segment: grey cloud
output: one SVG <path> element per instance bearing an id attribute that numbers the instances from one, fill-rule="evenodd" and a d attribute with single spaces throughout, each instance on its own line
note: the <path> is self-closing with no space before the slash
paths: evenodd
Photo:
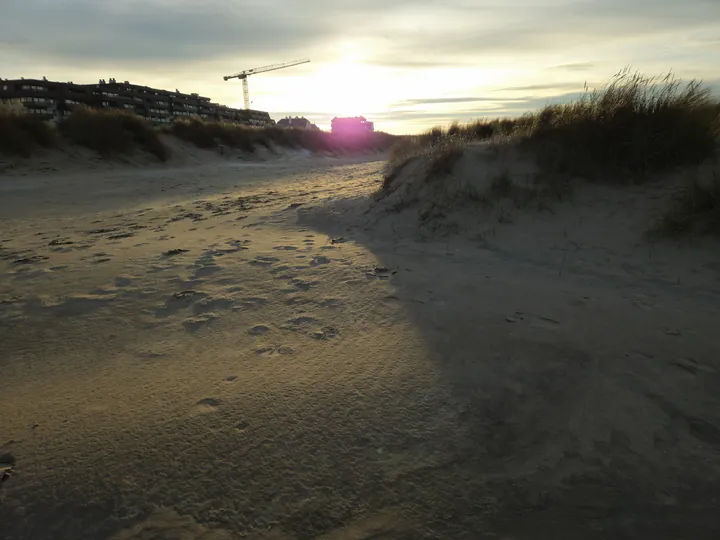
<path id="1" fill-rule="evenodd" d="M 500 98 L 480 97 L 471 96 L 467 97 L 455 97 L 439 98 L 409 99 L 398 102 L 393 105 L 399 107 L 417 105 L 429 105 L 444 104 L 461 103 L 484 102 L 490 102 L 497 103 L 518 101 L 522 101 L 522 98 Z"/>
<path id="2" fill-rule="evenodd" d="M 591 70 L 597 66 L 597 64 L 590 62 L 586 62 L 584 63 L 575 63 L 559 65 L 554 67 L 554 69 L 570 71 L 587 71 Z"/>
<path id="3" fill-rule="evenodd" d="M 171 7 L 154 2 L 117 2 L 111 5 L 84 0 L 70 0 L 47 3 L 36 0 L 24 0 L 4 9 L 0 30 L 0 41 L 5 48 L 70 59 L 144 62 L 180 59 L 191 60 L 216 56 L 246 53 L 252 49 L 272 52 L 286 48 L 309 46 L 328 35 L 321 21 L 314 25 L 304 24 L 302 19 L 281 13 L 265 14 L 260 10 L 250 8 L 242 9 L 232 4 L 175 4 Z"/>
<path id="4" fill-rule="evenodd" d="M 373 114 L 371 118 L 381 121 L 408 122 L 436 122 L 442 124 L 449 124 L 455 121 L 465 122 L 480 118 L 493 118 L 516 117 L 528 112 L 534 112 L 549 104 L 567 103 L 578 99 L 583 96 L 583 92 L 571 92 L 547 98 L 537 98 L 529 97 L 515 100 L 510 104 L 497 108 L 491 108 L 477 107 L 443 113 L 436 110 L 412 110 L 400 111 L 392 110 Z"/>
<path id="5" fill-rule="evenodd" d="M 9 5 L 3 5 L 0 20 L 0 47 L 8 50 L 76 61 L 104 60 L 114 62 L 179 62 L 222 57 L 274 57 L 282 53 L 291 57 L 306 56 L 305 50 L 317 50 L 325 47 L 333 38 L 346 36 L 350 20 L 352 29 L 363 29 L 365 20 L 370 21 L 374 11 L 386 10 L 388 3 L 378 0 L 348 0 L 342 3 L 328 3 L 321 0 L 306 2 L 301 6 L 294 0 L 248 0 L 241 2 L 174 0 L 117 0 L 110 2 L 91 0 L 6 0 Z M 395 0 L 396 7 L 406 4 L 411 0 Z M 424 4 L 433 0 L 419 0 L 415 4 Z"/>
<path id="6" fill-rule="evenodd" d="M 398 30 L 392 43 L 374 59 L 380 64 L 394 66 L 403 58 L 421 57 L 426 61 L 441 66 L 448 59 L 454 63 L 475 62 L 520 54 L 540 55 L 555 51 L 564 51 L 577 44 L 587 46 L 595 43 L 602 45 L 612 41 L 640 39 L 664 33 L 699 29 L 720 18 L 720 2 L 705 0 L 688 0 L 681 3 L 674 0 L 599 0 L 591 2 L 576 2 L 556 3 L 555 7 L 539 4 L 524 6 L 522 10 L 509 2 L 493 6 L 491 16 L 496 23 L 489 29 L 462 28 L 450 29 L 441 26 Z M 463 16 L 464 21 L 476 19 L 482 22 L 487 6 L 479 3 L 476 8 L 467 8 Z"/>
<path id="7" fill-rule="evenodd" d="M 5 51 L 75 62 L 191 64 L 223 57 L 288 58 L 324 51 L 336 39 L 370 39 L 387 45 L 372 60 L 381 65 L 414 68 L 471 65 L 481 62 L 481 57 L 506 54 L 546 52 L 573 44 L 642 36 L 661 31 L 700 27 L 720 14 L 720 2 L 713 0 L 637 0 L 557 1 L 524 5 L 522 10 L 510 2 L 476 2 L 453 0 L 444 5 L 434 0 L 346 0 L 342 2 L 307 0 L 300 5 L 296 0 L 246 0 L 242 2 L 173 0 L 116 0 L 112 2 L 93 0 L 4 0 L 0 22 L 0 46 Z M 404 24 L 410 6 L 417 13 L 441 13 L 442 17 L 427 17 L 427 22 L 414 28 Z M 498 21 L 491 30 L 462 23 L 490 20 Z M 571 70 L 584 69 L 581 64 L 570 64 L 564 67 Z"/>
<path id="8" fill-rule="evenodd" d="M 573 83 L 557 83 L 555 84 L 541 84 L 509 87 L 507 87 L 496 90 L 501 92 L 514 91 L 521 91 L 525 92 L 532 91 L 539 91 L 550 90 L 557 91 L 581 88 L 583 88 L 583 84 Z"/>

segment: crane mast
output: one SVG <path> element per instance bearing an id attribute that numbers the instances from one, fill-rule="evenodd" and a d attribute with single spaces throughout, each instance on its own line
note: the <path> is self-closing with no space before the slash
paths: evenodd
<path id="1" fill-rule="evenodd" d="M 274 64 L 250 69 L 231 75 L 225 76 L 222 78 L 226 81 L 235 78 L 242 80 L 243 85 L 244 105 L 246 110 L 250 110 L 250 104 L 248 82 L 247 80 L 250 75 L 267 72 L 294 66 L 310 62 L 310 59 L 303 59 L 284 63 Z"/>

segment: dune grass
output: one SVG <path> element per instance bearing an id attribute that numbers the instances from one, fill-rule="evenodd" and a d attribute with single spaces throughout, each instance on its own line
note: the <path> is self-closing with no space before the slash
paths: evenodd
<path id="1" fill-rule="evenodd" d="M 386 151 L 396 141 L 394 136 L 380 132 L 369 133 L 355 138 L 340 137 L 331 133 L 315 130 L 308 130 L 271 126 L 256 128 L 234 124 L 202 121 L 198 119 L 178 120 L 162 130 L 201 148 L 214 148 L 220 145 L 249 152 L 253 152 L 256 147 L 263 146 L 272 150 L 279 148 L 305 149 L 315 153 L 343 154 L 348 153 Z"/>
<path id="2" fill-rule="evenodd" d="M 252 152 L 254 148 L 252 129 L 227 123 L 215 122 L 205 122 L 198 119 L 177 120 L 170 125 L 160 129 L 164 132 L 191 143 L 200 148 L 207 149 L 216 148 L 220 145 Z"/>
<path id="3" fill-rule="evenodd" d="M 134 114 L 119 111 L 96 110 L 88 108 L 80 108 L 68 117 L 58 124 L 58 130 L 69 142 L 92 149 L 104 157 L 109 157 L 121 154 L 130 154 L 139 148 L 155 156 L 161 161 L 166 161 L 170 155 L 170 151 L 160 140 L 157 130 L 146 120 Z"/>
<path id="4" fill-rule="evenodd" d="M 171 124 L 157 127 L 141 117 L 129 112 L 105 109 L 79 108 L 56 125 L 30 115 L 0 108 L 0 153 L 29 158 L 41 147 L 51 148 L 62 142 L 88 147 L 107 158 L 130 154 L 139 150 L 150 153 L 162 162 L 170 158 L 170 150 L 162 141 L 160 134 L 173 136 L 204 149 L 230 148 L 249 153 L 262 146 L 274 151 L 280 148 L 305 149 L 315 153 L 338 155 L 370 153 L 387 151 L 398 138 L 383 132 L 372 132 L 353 137 L 340 136 L 317 130 L 305 130 L 275 126 L 257 127 L 218 122 L 208 122 L 198 118 L 177 120 Z"/>
<path id="5" fill-rule="evenodd" d="M 39 118 L 25 114 L 18 113 L 8 109 L 0 108 L 0 154 L 11 155 L 18 155 L 22 157 L 29 157 L 37 150 L 42 147 L 49 148 L 55 146 L 57 142 L 57 133 L 53 127 Z"/>
<path id="6" fill-rule="evenodd" d="M 649 78 L 625 68 L 600 89 L 586 92 L 578 101 L 560 105 L 549 105 L 539 111 L 514 119 L 479 121 L 464 125 L 454 124 L 447 129 L 435 128 L 423 134 L 404 139 L 391 149 L 388 165 L 388 178 L 394 178 L 402 167 L 415 157 L 434 154 L 438 146 L 491 140 L 513 142 L 533 151 L 545 173 L 564 174 L 624 183 L 645 181 L 652 173 L 669 171 L 676 167 L 697 165 L 713 155 L 720 132 L 720 105 L 712 99 L 710 90 L 697 80 L 684 83 L 670 75 Z"/>
<path id="7" fill-rule="evenodd" d="M 669 171 L 676 167 L 698 165 L 713 154 L 720 125 L 717 104 L 712 102 L 710 91 L 695 79 L 687 83 L 674 79 L 671 74 L 661 77 L 647 77 L 624 70 L 616 75 L 603 89 L 589 92 L 576 102 L 563 105 L 548 106 L 537 114 L 522 118 L 515 130 L 524 143 L 538 148 L 542 164 L 549 170 L 594 178 L 601 176 L 606 180 L 627 181 L 643 180 L 647 174 Z"/>

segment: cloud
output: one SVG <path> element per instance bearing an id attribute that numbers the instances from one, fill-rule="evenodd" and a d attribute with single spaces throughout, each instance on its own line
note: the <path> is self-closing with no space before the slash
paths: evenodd
<path id="1" fill-rule="evenodd" d="M 398 66 L 405 59 L 421 57 L 424 62 L 442 66 L 447 61 L 456 64 L 474 62 L 478 64 L 489 61 L 501 63 L 513 59 L 544 57 L 550 53 L 567 54 L 571 48 L 595 51 L 613 43 L 646 40 L 650 37 L 684 33 L 705 28 L 720 19 L 720 3 L 713 0 L 689 0 L 681 3 L 674 0 L 597 0 L 592 2 L 565 0 L 540 0 L 531 4 L 523 3 L 521 11 L 515 2 L 491 4 L 477 2 L 475 7 L 467 7 L 457 18 L 444 20 L 438 15 L 436 24 L 430 23 L 416 27 L 395 29 L 392 41 L 382 50 L 378 50 L 373 60 L 382 65 Z M 582 69 L 590 69 L 590 62 L 571 63 L 565 65 Z M 453 10 L 448 2 L 448 12 Z"/>
<path id="2" fill-rule="evenodd" d="M 573 63 L 554 66 L 553 69 L 563 70 L 570 71 L 588 71 L 593 69 L 597 67 L 597 64 L 592 62 L 583 62 L 581 63 Z"/>
<path id="3" fill-rule="evenodd" d="M 549 104 L 567 103 L 578 99 L 583 96 L 583 92 L 571 92 L 543 98 L 530 97 L 520 98 L 508 101 L 499 107 L 468 107 L 457 110 L 445 111 L 435 109 L 429 110 L 391 110 L 375 113 L 368 119 L 375 120 L 379 123 L 388 122 L 449 124 L 454 121 L 464 122 L 484 118 L 518 117 L 527 112 L 534 112 Z"/>
<path id="4" fill-rule="evenodd" d="M 706 26 L 720 13 L 720 3 L 713 0 L 633 0 L 599 0 L 592 2 L 572 0 L 539 0 L 520 9 L 514 2 L 448 0 L 446 6 L 432 0 L 348 0 L 332 3 L 325 0 L 305 0 L 300 7 L 296 0 L 246 0 L 242 2 L 171 0 L 116 0 L 110 3 L 94 0 L 4 0 L 0 22 L 0 45 L 6 51 L 39 55 L 76 62 L 153 63 L 165 62 L 181 64 L 216 58 L 235 58 L 246 62 L 255 57 L 258 63 L 277 58 L 330 54 L 329 43 L 366 39 L 385 46 L 364 53 L 378 65 L 419 68 L 435 66 L 466 65 L 492 55 L 540 54 L 574 45 L 645 36 L 654 33 Z M 590 70 L 590 63 L 567 63 L 564 67 L 570 70 Z"/>
<path id="5" fill-rule="evenodd" d="M 441 104 L 464 103 L 483 102 L 502 103 L 507 102 L 522 101 L 522 98 L 497 98 L 483 97 L 470 96 L 466 97 L 455 97 L 433 98 L 426 98 L 402 100 L 392 105 L 399 107 L 418 105 L 434 105 Z"/>
<path id="6" fill-rule="evenodd" d="M 243 56 L 252 51 L 267 55 L 289 49 L 311 47 L 327 38 L 329 30 L 321 21 L 308 25 L 300 14 L 294 16 L 288 11 L 270 14 L 256 8 L 241 7 L 234 3 L 175 3 L 171 5 L 155 0 L 140 2 L 126 0 L 109 3 L 86 0 L 57 0 L 50 2 L 23 0 L 4 8 L 0 31 L 0 40 L 4 49 L 60 58 L 70 61 L 93 61 L 145 63 L 184 62 L 223 56 Z"/>
<path id="7" fill-rule="evenodd" d="M 583 84 L 571 83 L 556 83 L 554 84 L 541 84 L 517 86 L 501 88 L 495 91 L 502 92 L 511 92 L 520 91 L 524 92 L 535 91 L 548 91 L 546 90 L 557 91 L 568 90 L 582 88 Z"/>

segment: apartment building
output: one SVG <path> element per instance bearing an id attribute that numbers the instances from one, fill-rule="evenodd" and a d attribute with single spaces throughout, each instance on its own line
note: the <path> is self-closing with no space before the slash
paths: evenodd
<path id="1" fill-rule="evenodd" d="M 119 82 L 114 79 L 100 80 L 94 84 L 76 84 L 72 82 L 54 82 L 43 79 L 0 80 L 0 101 L 7 106 L 13 106 L 29 114 L 37 115 L 45 119 L 58 121 L 70 113 L 78 106 L 84 106 L 125 110 L 146 118 L 156 124 L 168 123 L 177 118 L 195 117 L 213 121 L 231 122 L 255 126 L 261 126 L 275 123 L 267 112 L 250 110 L 236 109 L 213 103 L 210 98 L 201 96 L 195 93 L 187 94 L 176 91 L 170 91 L 132 84 L 128 81 Z"/>
<path id="2" fill-rule="evenodd" d="M 374 123 L 369 121 L 361 116 L 356 117 L 336 117 L 331 120 L 331 129 L 332 133 L 351 135 L 352 134 L 360 134 L 374 131 Z"/>
<path id="3" fill-rule="evenodd" d="M 320 130 L 317 126 L 304 117 L 287 117 L 277 121 L 277 125 L 281 127 L 290 127 L 298 129 L 309 130 Z"/>

